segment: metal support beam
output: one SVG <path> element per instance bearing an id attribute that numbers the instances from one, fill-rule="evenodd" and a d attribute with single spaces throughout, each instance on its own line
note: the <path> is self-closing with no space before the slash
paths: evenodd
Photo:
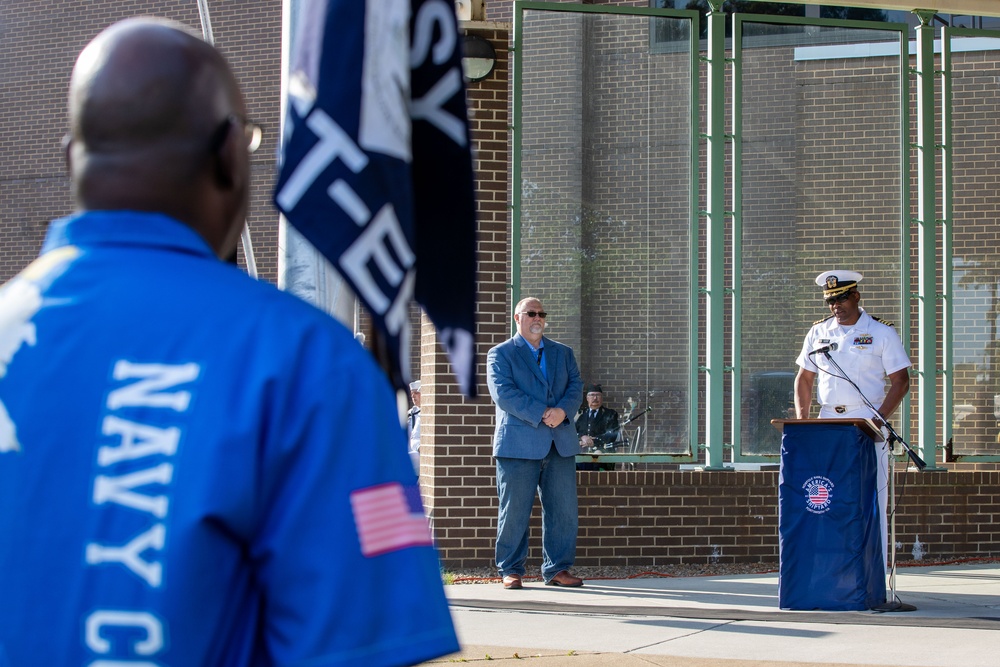
<path id="1" fill-rule="evenodd" d="M 699 199 L 703 177 L 700 164 L 700 141 L 701 111 L 699 99 L 701 58 L 700 53 L 700 17 L 694 12 L 690 20 L 689 46 L 690 54 L 690 100 L 688 109 L 690 128 L 690 153 L 689 226 L 688 261 L 690 267 L 688 296 L 690 312 L 689 323 L 688 394 L 689 454 L 691 459 L 697 461 L 700 455 L 699 447 L 701 430 L 698 418 L 700 404 L 699 395 L 699 352 L 700 300 L 699 279 L 700 249 L 699 245 L 700 213 Z"/>
<path id="2" fill-rule="evenodd" d="M 918 252 L 918 337 L 917 374 L 919 378 L 918 413 L 919 417 L 918 452 L 931 470 L 937 460 L 936 441 L 937 342 L 936 319 L 937 315 L 936 270 L 936 167 L 935 96 L 935 71 L 933 12 L 915 11 L 921 23 L 916 29 L 917 53 L 916 71 L 918 195 Z"/>
<path id="3" fill-rule="evenodd" d="M 725 14 L 722 10 L 722 0 L 709 0 L 709 11 L 707 15 L 708 44 L 707 93 L 707 205 L 706 324 L 706 462 L 709 468 L 722 468 L 725 430 L 724 417 L 724 397 L 725 375 L 724 364 L 725 296 L 724 279 L 725 257 L 725 85 Z"/>
<path id="4" fill-rule="evenodd" d="M 953 119 L 952 90 L 951 34 L 948 28 L 943 28 L 941 40 L 941 61 L 942 181 L 941 186 L 942 212 L 942 232 L 941 249 L 943 281 L 942 300 L 942 332 L 943 368 L 942 435 L 940 442 L 945 448 L 952 438 L 955 412 L 954 403 L 954 303 L 953 299 L 954 279 L 953 199 L 954 187 L 952 123 Z M 934 467 L 936 461 L 928 461 L 930 467 Z"/>
<path id="5" fill-rule="evenodd" d="M 731 228 L 732 248 L 731 267 L 732 293 L 731 316 L 733 335 L 730 343 L 731 353 L 732 379 L 730 408 L 731 422 L 729 445 L 732 449 L 732 462 L 741 461 L 742 430 L 743 378 L 742 349 L 743 303 L 743 194 L 742 190 L 743 148 L 742 124 L 743 120 L 743 64 L 742 23 L 734 18 L 731 34 L 731 97 L 730 101 L 731 173 Z"/>

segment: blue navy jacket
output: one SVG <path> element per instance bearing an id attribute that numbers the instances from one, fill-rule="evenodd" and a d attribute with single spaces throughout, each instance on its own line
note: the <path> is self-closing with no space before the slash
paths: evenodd
<path id="1" fill-rule="evenodd" d="M 391 386 L 368 354 L 340 324 L 317 309 L 219 260 L 194 230 L 164 215 L 127 212 L 89 212 L 52 223 L 42 256 L 0 292 L 0 666 L 133 662 L 168 665 L 373 665 L 412 664 L 459 650 Z"/>

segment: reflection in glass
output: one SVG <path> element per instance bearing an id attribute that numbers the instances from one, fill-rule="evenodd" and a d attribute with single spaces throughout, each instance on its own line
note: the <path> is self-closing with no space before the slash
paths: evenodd
<path id="1" fill-rule="evenodd" d="M 772 418 L 793 418 L 793 380 L 803 339 L 811 324 L 830 315 L 813 280 L 822 271 L 839 268 L 862 272 L 862 307 L 872 315 L 899 322 L 900 230 L 900 92 L 898 47 L 895 55 L 855 58 L 853 45 L 900 41 L 897 32 L 743 23 L 745 34 L 768 35 L 774 46 L 757 45 L 742 52 L 742 187 L 741 288 L 740 451 L 743 455 L 778 454 L 781 435 L 769 424 Z M 805 30 L 823 46 L 812 48 L 791 46 Z M 795 40 L 783 38 L 785 29 L 797 36 Z"/>
<path id="2" fill-rule="evenodd" d="M 669 53 L 652 53 L 650 35 L 662 22 L 671 22 L 670 35 L 686 34 L 687 20 L 584 13 L 526 11 L 523 25 L 520 166 L 520 295 L 540 297 L 549 313 L 547 335 L 573 346 L 585 381 L 603 384 L 606 405 L 625 415 L 632 400 L 636 414 L 651 408 L 630 426 L 643 426 L 637 441 L 643 452 L 686 454 L 689 450 L 690 291 L 690 189 L 691 185 L 690 56 L 686 49 Z"/>
<path id="3" fill-rule="evenodd" d="M 953 402 L 951 450 L 954 455 L 1000 455 L 1000 285 L 1000 197 L 995 178 L 1000 149 L 993 139 L 1000 131 L 1000 92 L 996 84 L 996 63 L 1000 56 L 1000 50 L 981 51 L 983 39 L 972 33 L 968 37 L 951 39 L 951 168 L 953 268 L 951 289 L 952 321 Z"/>

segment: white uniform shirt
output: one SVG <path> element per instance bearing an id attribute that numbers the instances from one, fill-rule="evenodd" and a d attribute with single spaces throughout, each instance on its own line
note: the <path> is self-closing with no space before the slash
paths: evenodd
<path id="1" fill-rule="evenodd" d="M 802 368 L 817 373 L 817 399 L 824 413 L 829 413 L 836 406 L 845 406 L 848 412 L 833 416 L 854 416 L 848 414 L 864 406 L 864 402 L 849 382 L 839 378 L 841 374 L 823 354 L 807 355 L 810 351 L 833 343 L 837 343 L 837 349 L 829 353 L 848 377 L 855 382 L 872 404 L 878 409 L 886 395 L 886 379 L 888 375 L 911 366 L 911 362 L 894 328 L 875 320 L 862 309 L 860 319 L 852 326 L 841 326 L 833 316 L 814 325 L 807 334 L 796 362 Z"/>
<path id="2" fill-rule="evenodd" d="M 420 447 L 421 429 L 420 425 L 421 409 L 416 406 L 412 406 L 408 412 L 409 432 L 409 455 L 415 472 L 419 477 L 420 467 Z"/>

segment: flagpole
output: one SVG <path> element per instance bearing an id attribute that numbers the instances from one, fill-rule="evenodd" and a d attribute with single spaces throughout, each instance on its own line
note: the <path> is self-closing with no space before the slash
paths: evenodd
<path id="1" fill-rule="evenodd" d="M 245 221 L 241 233 L 241 237 L 248 274 L 253 278 L 257 278 L 257 271 L 254 253 L 248 226 Z M 203 38 L 207 43 L 214 45 L 214 35 L 212 31 L 209 9 L 207 0 L 197 0 L 197 3 L 202 30 Z"/>

